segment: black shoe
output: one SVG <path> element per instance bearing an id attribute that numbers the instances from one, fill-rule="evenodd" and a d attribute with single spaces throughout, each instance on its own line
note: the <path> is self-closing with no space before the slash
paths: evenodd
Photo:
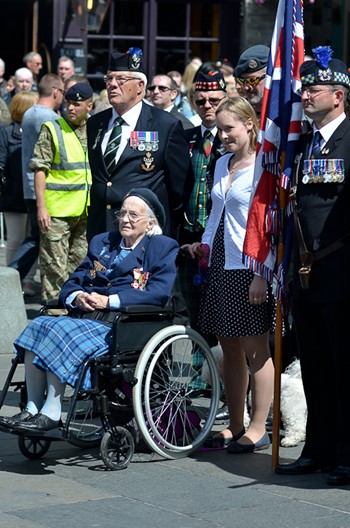
<path id="1" fill-rule="evenodd" d="M 225 404 L 217 411 L 214 423 L 215 424 L 217 425 L 224 424 L 228 423 L 229 419 L 228 406 Z"/>
<path id="2" fill-rule="evenodd" d="M 266 449 L 270 446 L 270 440 L 269 436 L 266 432 L 258 442 L 250 444 L 241 444 L 235 441 L 233 441 L 229 444 L 227 448 L 227 452 L 231 454 L 240 454 L 251 453 L 255 451 Z"/>
<path id="3" fill-rule="evenodd" d="M 275 474 L 286 475 L 297 475 L 310 474 L 320 470 L 326 465 L 319 462 L 310 458 L 300 457 L 292 463 L 288 464 L 278 464 L 275 469 Z"/>
<path id="4" fill-rule="evenodd" d="M 339 465 L 341 466 L 337 466 L 335 470 L 331 473 L 329 475 L 327 479 L 327 483 L 328 485 L 337 486 L 350 484 L 350 468 L 349 466 L 345 466 Z"/>
<path id="5" fill-rule="evenodd" d="M 0 426 L 11 428 L 17 425 L 21 422 L 24 422 L 33 417 L 33 414 L 26 410 L 23 410 L 23 411 L 11 417 L 8 417 L 0 416 Z"/>
<path id="6" fill-rule="evenodd" d="M 236 441 L 240 439 L 245 433 L 245 429 L 242 429 L 238 434 L 232 437 L 226 438 L 225 438 L 221 436 L 214 435 L 216 436 L 209 436 L 205 441 L 203 445 L 204 447 L 209 448 L 218 449 L 227 447 L 232 441 Z"/>
<path id="7" fill-rule="evenodd" d="M 43 414 L 40 413 L 25 421 L 20 422 L 19 424 L 15 426 L 15 431 L 21 431 L 25 432 L 30 431 L 48 431 L 56 428 L 62 425 L 61 420 L 56 421 Z"/>

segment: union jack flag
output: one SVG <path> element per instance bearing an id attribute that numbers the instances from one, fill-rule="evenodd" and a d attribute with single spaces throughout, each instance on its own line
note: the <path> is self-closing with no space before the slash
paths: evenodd
<path id="1" fill-rule="evenodd" d="M 282 234 L 281 228 L 284 223 L 279 205 L 279 193 L 281 188 L 287 190 L 290 185 L 290 178 L 294 161 L 297 142 L 301 131 L 302 107 L 298 90 L 301 86 L 299 68 L 304 59 L 303 8 L 303 0 L 279 0 L 267 69 L 257 145 L 253 190 L 254 194 L 249 211 L 246 234 L 243 251 L 243 263 L 271 282 L 275 278 L 277 298 L 281 300 L 284 294 L 285 270 L 285 263 L 288 258 L 288 249 L 278 270 L 276 272 L 277 256 L 277 242 L 279 236 L 290 238 L 290 231 Z"/>

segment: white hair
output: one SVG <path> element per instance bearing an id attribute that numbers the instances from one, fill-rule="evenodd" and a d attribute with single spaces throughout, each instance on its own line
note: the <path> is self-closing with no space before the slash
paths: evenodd
<path id="1" fill-rule="evenodd" d="M 31 71 L 28 68 L 24 67 L 23 67 L 16 70 L 14 76 L 15 74 L 15 81 L 17 81 L 20 76 L 22 76 L 29 79 L 33 79 L 33 75 Z"/>
<path id="2" fill-rule="evenodd" d="M 4 60 L 0 58 L 0 71 L 5 72 L 5 62 L 3 61 Z"/>
<path id="3" fill-rule="evenodd" d="M 148 230 L 146 234 L 149 237 L 162 234 L 162 229 L 159 224 L 158 220 L 150 206 L 145 202 L 144 201 L 146 212 L 145 210 L 146 214 L 154 223 L 151 229 Z"/>

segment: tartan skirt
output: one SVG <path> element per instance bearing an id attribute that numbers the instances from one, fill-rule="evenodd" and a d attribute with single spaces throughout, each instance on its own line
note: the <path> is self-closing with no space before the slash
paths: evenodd
<path id="1" fill-rule="evenodd" d="M 108 352 L 112 341 L 112 332 L 110 326 L 90 319 L 74 319 L 68 316 L 53 317 L 49 316 L 41 316 L 34 319 L 24 330 L 14 342 L 15 350 L 23 359 L 25 350 L 31 351 L 35 355 L 34 364 L 39 368 L 45 371 L 50 371 L 57 376 L 62 383 L 67 383 L 74 387 L 76 383 L 83 365 L 87 359 L 100 356 Z M 82 389 L 87 389 L 91 387 L 91 379 L 89 370 L 83 381 Z"/>

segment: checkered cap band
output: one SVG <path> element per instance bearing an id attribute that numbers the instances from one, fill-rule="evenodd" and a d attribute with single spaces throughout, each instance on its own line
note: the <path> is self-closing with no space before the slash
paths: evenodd
<path id="1" fill-rule="evenodd" d="M 350 87 L 350 80 L 349 76 L 343 73 L 339 72 L 333 72 L 332 75 L 332 79 L 330 80 L 322 81 L 320 78 L 316 79 L 315 73 L 311 73 L 305 76 L 301 76 L 301 81 L 302 85 L 323 84 L 321 83 L 328 84 L 332 83 L 335 84 L 342 84 L 347 86 Z"/>
<path id="2" fill-rule="evenodd" d="M 201 90 L 208 91 L 223 90 L 223 89 L 219 84 L 217 81 L 208 82 L 198 81 L 197 83 L 196 81 L 195 89 L 200 91 Z"/>

